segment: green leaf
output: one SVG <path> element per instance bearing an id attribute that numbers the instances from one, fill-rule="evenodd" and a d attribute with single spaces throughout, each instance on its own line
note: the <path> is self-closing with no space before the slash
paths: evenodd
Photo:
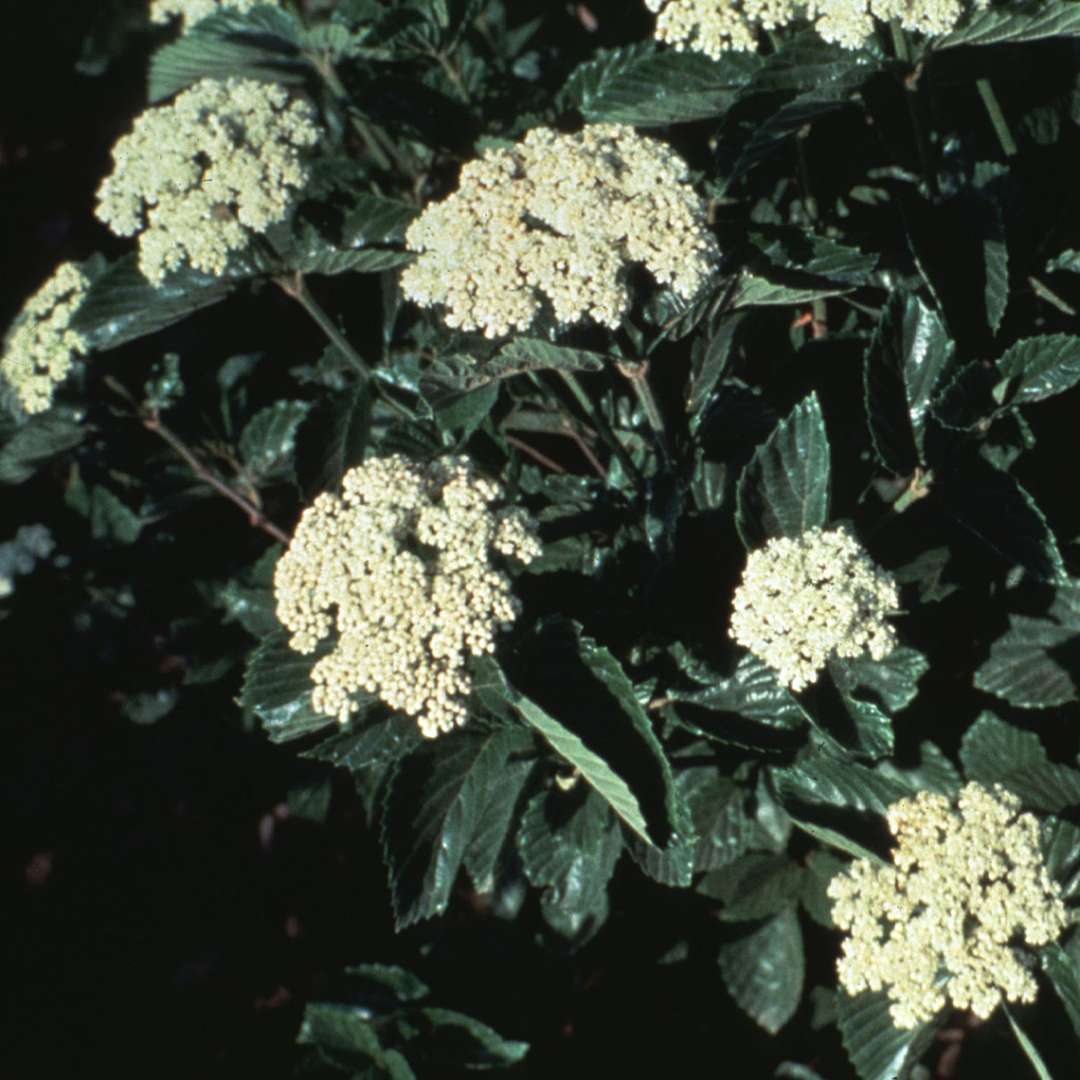
<path id="1" fill-rule="evenodd" d="M 829 828 L 810 821 L 803 820 L 797 817 L 791 816 L 790 820 L 799 829 L 820 842 L 836 850 L 849 855 L 856 859 L 863 859 L 879 865 L 886 865 L 882 859 L 873 852 L 838 831 Z"/>
<path id="2" fill-rule="evenodd" d="M 341 391 L 325 397 L 307 414 L 296 435 L 296 471 L 302 489 L 309 499 L 321 491 L 336 491 L 346 470 L 362 462 L 371 433 L 372 393 L 367 386 L 357 383 Z"/>
<path id="3" fill-rule="evenodd" d="M 588 122 L 620 123 L 641 127 L 660 126 L 709 118 L 725 113 L 762 65 L 761 59 L 753 53 L 728 52 L 716 61 L 696 51 L 674 51 L 650 42 L 600 52 L 571 75 L 560 96 L 566 107 L 576 107 Z"/>
<path id="4" fill-rule="evenodd" d="M 747 549 L 753 549 L 775 536 L 797 537 L 810 528 L 825 526 L 829 516 L 830 452 L 823 417 L 816 393 L 812 393 L 795 407 L 758 449 L 740 476 L 737 487 L 736 523 L 740 537 Z"/>
<path id="5" fill-rule="evenodd" d="M 733 676 L 726 679 L 712 677 L 703 689 L 695 690 L 670 689 L 667 696 L 671 701 L 684 702 L 706 709 L 737 714 L 749 720 L 784 729 L 796 728 L 805 722 L 806 714 L 792 693 L 778 682 L 775 673 L 759 659 L 748 653 L 740 659 Z"/>
<path id="6" fill-rule="evenodd" d="M 289 634 L 281 629 L 265 639 L 253 652 L 249 658 L 238 704 L 258 717 L 269 738 L 274 742 L 282 742 L 301 737 L 335 723 L 334 718 L 315 711 L 311 704 L 311 670 L 320 654 L 304 655 L 291 649 L 288 644 Z"/>
<path id="7" fill-rule="evenodd" d="M 489 1026 L 474 1018 L 452 1010 L 427 1006 L 420 1008 L 410 1014 L 406 1022 L 410 1027 L 419 1020 L 424 1025 L 414 1040 L 420 1044 L 414 1054 L 412 1044 L 407 1046 L 410 1054 L 437 1068 L 442 1065 L 463 1069 L 484 1069 L 510 1066 L 523 1060 L 529 1051 L 529 1043 L 505 1039 Z"/>
<path id="8" fill-rule="evenodd" d="M 1072 249 L 1066 249 L 1047 262 L 1046 267 L 1047 272 L 1056 272 L 1060 271 L 1076 273 L 1080 273 L 1080 250 Z"/>
<path id="9" fill-rule="evenodd" d="M 1068 334 L 1051 334 L 1022 339 L 1010 347 L 996 362 L 1002 380 L 994 390 L 994 397 L 1000 404 L 1016 406 L 1044 400 L 1072 388 L 1080 379 L 1080 337 Z"/>
<path id="10" fill-rule="evenodd" d="M 934 1038 L 936 1024 L 924 1023 L 912 1029 L 900 1030 L 893 1025 L 889 1011 L 889 999 L 884 992 L 864 992 L 852 998 L 841 990 L 838 994 L 838 1026 L 845 1049 L 861 1080 L 907 1080 L 921 1055 L 927 1050 Z"/>
<path id="11" fill-rule="evenodd" d="M 413 973 L 397 965 L 372 963 L 368 964 L 351 965 L 345 968 L 345 973 L 348 978 L 350 992 L 355 993 L 364 1003 L 377 1007 L 419 1001 L 430 993 L 429 987 Z"/>
<path id="12" fill-rule="evenodd" d="M 1019 797 L 1026 807 L 1045 812 L 1055 813 L 1080 803 L 1080 772 L 1063 765 L 1051 763 L 1037 735 L 1005 723 L 989 712 L 983 712 L 965 733 L 960 750 L 960 757 L 967 779 L 988 786 L 999 782 Z"/>
<path id="13" fill-rule="evenodd" d="M 502 348 L 494 359 L 478 366 L 475 378 L 484 380 L 508 378 L 521 373 L 546 370 L 575 372 L 579 371 L 594 372 L 603 370 L 605 365 L 603 356 L 595 352 L 558 346 L 536 338 L 516 337 Z"/>
<path id="14" fill-rule="evenodd" d="M 186 318 L 193 313 L 218 302 L 233 292 L 237 282 L 231 278 L 207 275 L 189 268 L 181 268 L 171 273 L 157 286 L 151 285 L 138 269 L 136 257 L 132 255 L 117 260 L 93 279 L 85 297 L 72 321 L 72 327 L 86 338 L 89 349 L 95 352 L 104 351 L 154 333 Z"/>
<path id="15" fill-rule="evenodd" d="M 1038 1076 L 1039 1080 L 1053 1080 L 1052 1076 L 1033 1043 L 1017 1022 L 1007 1004 L 1003 1003 L 1002 1007 L 1007 1017 L 1018 1042 Z"/>
<path id="16" fill-rule="evenodd" d="M 824 238 L 810 238 L 798 231 L 776 228 L 769 232 L 752 236 L 761 251 L 761 257 L 751 261 L 750 272 L 744 272 L 730 305 L 734 309 L 754 306 L 801 305 L 817 299 L 845 294 L 866 283 L 877 262 L 877 256 Z"/>
<path id="17" fill-rule="evenodd" d="M 387 864 L 396 926 L 398 930 L 445 911 L 462 859 L 490 800 L 493 787 L 510 754 L 520 748 L 520 733 L 509 730 L 481 733 L 464 730 L 424 742 L 399 762 L 383 810 L 382 833 L 384 856 Z"/>
<path id="18" fill-rule="evenodd" d="M 418 214 L 417 208 L 407 203 L 368 192 L 361 192 L 352 196 L 352 203 L 342 229 L 342 246 L 347 249 L 402 242 L 408 226 Z"/>
<path id="19" fill-rule="evenodd" d="M 1008 473 L 992 465 L 977 453 L 968 453 L 947 476 L 944 491 L 949 511 L 966 527 L 1011 564 L 1019 564 L 1037 578 L 1050 582 L 1060 582 L 1065 576 L 1064 565 L 1056 540 L 1044 516 L 1031 495 Z"/>
<path id="20" fill-rule="evenodd" d="M 747 922 L 772 917 L 794 904 L 802 893 L 804 869 L 785 854 L 752 852 L 744 855 L 732 864 L 708 873 L 695 890 L 722 903 L 718 917 L 729 922 Z"/>
<path id="21" fill-rule="evenodd" d="M 523 815 L 517 839 L 518 848 L 526 875 L 533 885 L 544 890 L 541 900 L 545 921 L 565 937 L 575 939 L 600 926 L 607 914 L 607 886 L 623 847 L 621 834 L 611 810 L 596 792 L 583 788 L 565 793 L 556 790 L 538 793 L 529 803 Z"/>
<path id="22" fill-rule="evenodd" d="M 724 945 L 720 951 L 719 962 L 726 986 L 739 1006 L 769 1034 L 774 1035 L 793 1017 L 801 999 L 805 975 L 805 954 L 799 919 L 793 907 L 773 917 L 745 937 Z"/>
<path id="23" fill-rule="evenodd" d="M 489 416 L 498 399 L 499 387 L 498 382 L 491 382 L 473 389 L 462 389 L 461 384 L 474 385 L 472 366 L 468 360 L 463 358 L 440 358 L 426 368 L 420 382 L 421 395 L 432 411 L 440 431 L 447 433 L 460 432 L 459 438 L 463 444 Z M 459 379 L 451 364 L 456 359 L 464 366 L 464 378 Z"/>
<path id="24" fill-rule="evenodd" d="M 867 414 L 875 449 L 882 464 L 900 476 L 909 476 L 920 463 L 925 463 L 925 438 L 931 400 L 939 380 L 952 361 L 954 348 L 937 314 L 913 294 L 895 291 L 889 298 L 864 359 L 864 389 Z"/>
<path id="25" fill-rule="evenodd" d="M 1040 840 L 1048 875 L 1061 886 L 1063 900 L 1074 904 L 1080 894 L 1080 827 L 1059 818 L 1049 818 L 1042 822 Z M 1076 948 L 1070 948 L 1070 953 L 1076 955 Z"/>
<path id="26" fill-rule="evenodd" d="M 883 815 L 891 804 L 910 795 L 906 785 L 869 767 L 819 751 L 791 766 L 770 768 L 778 795 L 785 804 L 792 800 L 800 804 L 827 805 L 855 811 L 870 812 Z"/>
<path id="27" fill-rule="evenodd" d="M 1042 969 L 1049 978 L 1065 1009 L 1077 1037 L 1080 1038 L 1080 972 L 1072 958 L 1060 945 L 1053 943 L 1039 950 L 1039 958 Z"/>
<path id="28" fill-rule="evenodd" d="M 396 761 L 417 746 L 421 738 L 415 718 L 399 713 L 395 713 L 362 727 L 355 723 L 348 728 L 325 739 L 316 746 L 301 753 L 302 757 L 320 761 L 346 769 L 354 775 L 372 769 L 383 768 Z"/>
<path id="29" fill-rule="evenodd" d="M 303 83 L 311 72 L 310 66 L 299 53 L 298 43 L 302 35 L 302 27 L 288 12 L 266 4 L 247 14 L 227 9 L 201 20 L 176 41 L 159 49 L 151 59 L 148 86 L 148 100 L 153 105 L 205 78 L 221 79 L 232 77 L 296 84 Z"/>
<path id="30" fill-rule="evenodd" d="M 291 474 L 297 430 L 311 408 L 310 402 L 281 400 L 261 410 L 246 424 L 239 441 L 240 457 L 251 480 L 257 485 L 287 478 Z"/>
<path id="31" fill-rule="evenodd" d="M 90 492 L 89 509 L 89 519 L 92 537 L 97 540 L 106 540 L 125 545 L 134 543 L 138 538 L 145 522 L 111 491 L 100 485 L 95 485 Z"/>
<path id="32" fill-rule="evenodd" d="M 1074 37 L 1080 35 L 1080 9 L 1070 0 L 1033 0 L 1027 3 L 1020 2 L 977 12 L 967 19 L 962 27 L 933 41 L 930 47 L 936 52 L 962 45 L 981 46 L 1039 40 L 1057 36 Z"/>
<path id="33" fill-rule="evenodd" d="M 478 893 L 489 893 L 494 889 L 500 861 L 512 844 L 523 797 L 536 765 L 530 739 L 523 738 L 517 755 L 511 755 L 495 778 L 487 794 L 487 801 L 481 812 L 463 857 L 465 866 Z"/>
<path id="34" fill-rule="evenodd" d="M 988 659 L 976 670 L 974 685 L 1021 708 L 1050 708 L 1077 700 L 1078 695 L 1073 673 L 1074 666 L 1064 649 L 1067 643 L 1080 636 L 1080 582 L 1071 581 L 1055 590 L 1054 599 L 1044 617 L 1009 614 L 1009 628 L 993 642 Z"/>
<path id="35" fill-rule="evenodd" d="M 396 1049 L 383 1049 L 371 1009 L 360 1006 L 330 1002 L 315 1002 L 307 1004 L 297 1039 L 298 1044 L 315 1046 L 342 1070 L 361 1076 L 357 1069 L 373 1066 L 392 1080 L 416 1080 L 416 1076 L 406 1060 Z"/>
<path id="36" fill-rule="evenodd" d="M 39 467 L 52 458 L 80 444 L 89 433 L 85 425 L 77 422 L 55 410 L 33 415 L 17 428 L 0 450 L 0 484 L 19 484 L 33 476 Z"/>
<path id="37" fill-rule="evenodd" d="M 871 691 L 883 704 L 884 708 L 891 713 L 898 712 L 907 707 L 918 694 L 918 682 L 929 669 L 929 662 L 923 653 L 908 646 L 901 645 L 896 647 L 882 660 L 875 660 L 865 655 L 859 658 L 834 660 L 830 664 L 843 669 L 852 681 L 853 686 Z"/>
<path id="38" fill-rule="evenodd" d="M 910 768 L 900 768 L 891 761 L 880 762 L 875 767 L 876 772 L 906 786 L 910 794 L 914 795 L 923 790 L 935 792 L 952 798 L 958 793 L 961 786 L 961 776 L 953 762 L 932 742 L 924 741 L 920 746 L 920 764 Z"/>

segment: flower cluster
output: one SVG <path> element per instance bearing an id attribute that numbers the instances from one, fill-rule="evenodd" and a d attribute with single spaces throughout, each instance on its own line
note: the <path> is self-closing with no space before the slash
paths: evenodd
<path id="1" fill-rule="evenodd" d="M 7 336 L 4 353 L 0 361 L 0 371 L 26 413 L 42 412 L 50 407 L 55 389 L 71 372 L 74 357 L 86 354 L 87 344 L 83 336 L 71 327 L 72 321 L 85 296 L 90 281 L 73 262 L 60 265 L 53 275 L 26 303 Z"/>
<path id="2" fill-rule="evenodd" d="M 644 0 L 649 10 L 658 13 L 654 36 L 680 49 L 690 48 L 717 59 L 725 51 L 756 51 L 759 30 L 774 30 L 805 18 L 811 20 L 821 38 L 850 49 L 860 48 L 873 31 L 875 18 L 882 21 L 896 20 L 904 29 L 927 35 L 940 35 L 953 29 L 968 9 L 986 7 L 987 0 L 823 0 Z"/>
<path id="3" fill-rule="evenodd" d="M 1004 1000 L 1030 1002 L 1036 997 L 1037 986 L 1014 941 L 1037 947 L 1059 938 L 1069 921 L 1057 884 L 1050 879 L 1040 851 L 1038 820 L 1020 810 L 1020 800 L 997 784 L 992 791 L 970 782 L 962 789 L 956 810 L 945 797 L 925 791 L 891 806 L 886 819 L 897 842 L 891 865 L 880 866 L 861 859 L 828 884 L 834 922 L 847 933 L 838 967 L 840 982 L 851 993 L 886 988 L 892 1004 L 889 1010 L 898 1028 L 910 1028 L 933 1017 L 947 1002 L 985 1018 Z"/>
<path id="4" fill-rule="evenodd" d="M 686 165 L 670 148 L 623 125 L 593 125 L 576 134 L 562 134 L 547 128 L 533 129 L 514 147 L 491 149 L 461 169 L 458 191 L 426 209 L 405 234 L 409 249 L 423 253 L 402 275 L 404 294 L 422 305 L 445 305 L 448 326 L 482 331 L 490 338 L 530 326 L 546 298 L 561 325 L 588 318 L 615 328 L 631 304 L 625 276 L 628 263 L 643 263 L 657 281 L 687 300 L 697 293 L 719 256 L 715 241 L 706 226 L 706 203 L 689 187 Z"/>
<path id="5" fill-rule="evenodd" d="M 140 235 L 140 269 L 150 281 L 158 285 L 168 272 L 186 263 L 207 273 L 223 274 L 230 253 L 246 249 L 253 233 L 261 233 L 286 216 L 294 195 L 308 180 L 301 150 L 318 142 L 320 133 L 309 104 L 291 98 L 281 86 L 251 80 L 229 79 L 224 81 L 204 80 L 180 94 L 172 104 L 148 110 L 136 120 L 133 130 L 118 141 L 113 150 L 114 169 L 99 188 L 97 214 L 118 236 Z"/>
<path id="6" fill-rule="evenodd" d="M 324 493 L 303 513 L 289 548 L 276 565 L 274 583 L 278 617 L 291 632 L 290 647 L 307 654 L 337 629 L 336 645 L 312 668 L 314 708 L 344 723 L 356 708 L 351 696 L 362 690 L 378 696 L 389 706 L 417 717 L 423 735 L 431 737 L 465 723 L 471 681 L 465 666 L 470 657 L 493 652 L 495 632 L 511 625 L 519 611 L 508 576 L 491 565 L 492 552 L 528 563 L 541 553 L 533 521 L 519 508 L 493 508 L 503 495 L 498 484 L 476 475 L 467 457 L 448 457 L 424 466 L 397 455 L 373 459 L 345 474 L 342 497 Z"/>
<path id="7" fill-rule="evenodd" d="M 885 657 L 896 644 L 895 632 L 884 617 L 898 609 L 899 597 L 895 583 L 869 559 L 856 540 L 843 529 L 824 530 L 813 527 L 797 538 L 775 537 L 750 555 L 735 596 L 730 635 L 778 673 L 781 683 L 796 691 L 814 682 L 830 657 L 856 658 L 867 651 L 876 661 Z"/>
<path id="8" fill-rule="evenodd" d="M 181 17 L 184 29 L 223 9 L 234 9 L 242 13 L 274 0 L 151 0 L 150 11 L 150 21 L 160 24 L 168 23 L 175 17 Z"/>

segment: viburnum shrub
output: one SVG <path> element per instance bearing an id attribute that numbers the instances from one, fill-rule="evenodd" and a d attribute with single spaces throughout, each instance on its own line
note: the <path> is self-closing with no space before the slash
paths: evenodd
<path id="1" fill-rule="evenodd" d="M 1080 552 L 1073 464 L 1080 458 L 1080 204 L 1072 185 L 1080 148 L 1080 4 L 1073 0 L 601 0 L 582 4 L 507 0 L 152 0 L 86 65 L 107 72 L 124 49 L 148 53 L 146 108 L 126 120 L 84 208 L 101 253 L 59 244 L 51 272 L 15 296 L 2 349 L 1 482 L 21 486 L 24 514 L 0 535 L 0 611 L 17 657 L 20 620 L 48 618 L 55 639 L 110 666 L 114 701 L 130 723 L 217 725 L 276 751 L 316 825 L 339 814 L 358 839 L 376 839 L 384 867 L 362 867 L 367 893 L 426 946 L 380 941 L 371 956 L 335 955 L 342 984 L 305 990 L 299 1075 L 450 1076 L 476 1066 L 542 1077 L 655 1060 L 682 1076 L 753 1060 L 743 1074 L 812 1080 L 1075 1075 L 1080 1031 Z M 682 996 L 598 1056 L 574 1046 L 574 1005 L 516 970 L 479 990 L 465 955 L 428 987 L 442 949 L 440 924 L 499 926 L 587 988 L 588 957 L 608 940 L 624 971 Z"/>

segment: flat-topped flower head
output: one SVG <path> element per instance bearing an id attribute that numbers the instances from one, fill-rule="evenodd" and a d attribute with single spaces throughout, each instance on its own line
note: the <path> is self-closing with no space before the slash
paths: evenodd
<path id="1" fill-rule="evenodd" d="M 706 203 L 689 187 L 687 166 L 667 145 L 622 125 L 593 125 L 576 134 L 562 134 L 547 128 L 533 129 L 514 147 L 490 149 L 461 169 L 458 189 L 445 200 L 428 206 L 406 232 L 407 245 L 421 256 L 402 273 L 404 295 L 425 306 L 442 305 L 447 325 L 495 337 L 530 327 L 546 300 L 561 325 L 588 319 L 615 328 L 631 305 L 625 272 L 631 263 L 643 264 L 657 281 L 688 300 L 699 291 L 718 259 L 718 248 L 706 224 Z"/>
<path id="2" fill-rule="evenodd" d="M 7 335 L 0 364 L 0 372 L 27 414 L 42 412 L 51 406 L 55 389 L 71 372 L 75 358 L 88 352 L 85 338 L 72 327 L 72 321 L 86 295 L 89 280 L 79 267 L 69 262 L 60 265 L 49 280 L 28 300 Z"/>
<path id="3" fill-rule="evenodd" d="M 229 9 L 243 13 L 263 4 L 273 4 L 276 0 L 151 0 L 149 16 L 152 23 L 165 24 L 178 16 L 182 21 L 182 26 L 186 28 L 219 11 Z"/>
<path id="4" fill-rule="evenodd" d="M 469 658 L 493 652 L 496 632 L 511 626 L 520 610 L 507 575 L 493 564 L 493 556 L 511 557 L 525 564 L 541 554 L 533 520 L 520 509 L 499 506 L 504 496 L 498 483 L 477 476 L 467 457 L 447 457 L 425 466 L 396 455 L 371 460 L 344 475 L 342 496 L 322 493 L 302 515 L 289 548 L 275 566 L 274 586 L 279 620 L 292 632 L 291 648 L 308 654 L 327 638 L 334 648 L 313 666 L 313 708 L 344 723 L 356 709 L 354 695 L 361 691 L 376 695 L 389 706 L 416 717 L 423 734 L 430 738 L 465 723 L 472 684 L 467 668 Z"/>
<path id="5" fill-rule="evenodd" d="M 757 51 L 760 33 L 810 21 L 823 39 L 849 49 L 860 48 L 874 31 L 874 19 L 884 22 L 896 20 L 904 29 L 930 36 L 948 33 L 970 11 L 987 6 L 987 0 L 819 0 L 645 0 L 646 7 L 657 14 L 654 36 L 680 50 L 689 49 L 717 58 L 726 51 Z"/>
<path id="6" fill-rule="evenodd" d="M 853 536 L 841 528 L 826 530 L 811 528 L 797 538 L 777 537 L 749 554 L 741 582 L 736 590 L 729 634 L 775 671 L 781 683 L 797 692 L 814 682 L 831 657 L 855 658 L 868 653 L 875 660 L 883 659 L 896 645 L 895 631 L 884 619 L 898 609 L 899 597 L 895 582 L 869 559 Z"/>
<path id="7" fill-rule="evenodd" d="M 991 790 L 971 782 L 962 789 L 955 807 L 946 797 L 925 791 L 891 805 L 886 817 L 897 842 L 890 866 L 860 860 L 833 878 L 828 887 L 834 923 L 847 932 L 838 964 L 839 983 L 851 994 L 885 989 L 891 1001 L 890 1011 L 896 1027 L 909 1029 L 934 1017 L 947 1003 L 986 1019 L 1001 1001 L 1034 1002 L 1038 988 L 1020 945 L 1041 946 L 1056 940 L 1070 923 L 1058 886 L 1049 876 L 1040 849 L 1038 820 L 1020 809 L 1020 800 L 998 784 Z"/>
<path id="8" fill-rule="evenodd" d="M 113 148 L 114 170 L 99 187 L 97 214 L 119 236 L 139 235 L 139 268 L 152 283 L 159 284 L 167 273 L 185 264 L 211 274 L 223 274 L 230 254 L 247 248 L 252 237 L 285 218 L 309 175 L 302 154 L 321 137 L 312 108 L 275 84 L 241 79 L 205 80 L 179 94 L 173 103 L 145 111 Z"/>

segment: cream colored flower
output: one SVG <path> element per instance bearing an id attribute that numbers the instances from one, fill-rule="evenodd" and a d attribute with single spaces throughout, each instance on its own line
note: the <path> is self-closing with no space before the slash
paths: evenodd
<path id="1" fill-rule="evenodd" d="M 75 358 L 88 352 L 85 338 L 70 326 L 85 296 L 90 281 L 75 264 L 69 262 L 60 265 L 49 280 L 29 299 L 9 331 L 0 363 L 0 371 L 27 413 L 39 413 L 50 407 L 55 389 L 71 372 Z"/>
<path id="2" fill-rule="evenodd" d="M 148 110 L 137 119 L 131 133 L 120 138 L 113 150 L 114 170 L 99 188 L 96 215 L 121 237 L 139 234 L 141 270 L 150 281 L 158 285 L 168 272 L 185 264 L 214 275 L 224 273 L 230 253 L 247 249 L 252 237 L 285 218 L 296 196 L 309 177 L 301 152 L 318 141 L 320 132 L 308 103 L 291 99 L 282 86 L 250 80 L 230 79 L 224 81 L 204 80 L 180 94 L 172 104 Z"/>
<path id="3" fill-rule="evenodd" d="M 691 49 L 716 58 L 726 51 L 756 51 L 760 30 L 772 30 L 809 20 L 823 39 L 850 49 L 860 48 L 873 31 L 875 18 L 883 22 L 895 19 L 904 29 L 927 35 L 938 35 L 951 31 L 968 11 L 987 6 L 987 0 L 860 0 L 683 0 L 645 0 L 646 8 L 658 13 L 654 37 L 671 44 L 677 49 Z"/>
<path id="4" fill-rule="evenodd" d="M 1019 799 L 999 785 L 990 790 L 971 782 L 962 789 L 956 808 L 943 796 L 925 791 L 891 805 L 886 818 L 897 841 L 891 865 L 882 866 L 861 859 L 829 883 L 833 920 L 846 934 L 838 964 L 839 981 L 850 994 L 885 989 L 892 1002 L 889 1010 L 897 1027 L 908 1029 L 933 1018 L 948 1002 L 957 1009 L 971 1009 L 979 1018 L 987 1018 L 1002 1000 L 1034 1002 L 1038 987 L 1019 945 L 1042 946 L 1057 939 L 1070 922 L 1057 884 L 1050 879 L 1040 851 L 1038 820 L 1021 809 Z"/>
<path id="5" fill-rule="evenodd" d="M 775 537 L 749 555 L 741 583 L 735 593 L 730 635 L 776 672 L 780 682 L 797 692 L 815 681 L 830 657 L 854 658 L 867 653 L 875 660 L 883 659 L 896 645 L 895 632 L 884 618 L 898 608 L 899 598 L 895 583 L 869 559 L 855 539 L 843 529 L 824 530 L 813 527 L 797 538 Z"/>
<path id="6" fill-rule="evenodd" d="M 153 23 L 166 24 L 176 17 L 181 18 L 184 29 L 223 9 L 233 9 L 243 13 L 263 4 L 273 4 L 275 0 L 151 0 L 149 16 Z"/>
<path id="7" fill-rule="evenodd" d="M 342 496 L 322 493 L 304 512 L 289 547 L 276 566 L 274 584 L 278 617 L 292 633 L 291 647 L 308 654 L 325 638 L 336 638 L 333 650 L 313 666 L 313 708 L 344 723 L 356 708 L 353 696 L 360 690 L 376 695 L 386 704 L 416 717 L 424 736 L 431 737 L 465 723 L 471 682 L 466 666 L 469 658 L 492 652 L 496 633 L 512 624 L 519 610 L 507 575 L 492 565 L 493 553 L 528 563 L 541 553 L 534 522 L 519 508 L 495 508 L 503 497 L 499 484 L 477 476 L 467 457 L 448 457 L 423 466 L 397 454 L 371 460 L 345 474 Z"/>
<path id="8" fill-rule="evenodd" d="M 625 273 L 629 263 L 642 263 L 657 281 L 687 300 L 699 291 L 719 257 L 716 243 L 706 226 L 706 203 L 688 186 L 686 165 L 668 146 L 622 125 L 593 125 L 576 134 L 562 134 L 547 128 L 533 129 L 514 147 L 492 149 L 462 168 L 457 192 L 427 208 L 406 232 L 407 245 L 422 255 L 402 273 L 404 295 L 425 306 L 443 305 L 447 325 L 498 336 L 529 327 L 547 300 L 562 325 L 589 319 L 616 328 L 631 304 Z"/>

